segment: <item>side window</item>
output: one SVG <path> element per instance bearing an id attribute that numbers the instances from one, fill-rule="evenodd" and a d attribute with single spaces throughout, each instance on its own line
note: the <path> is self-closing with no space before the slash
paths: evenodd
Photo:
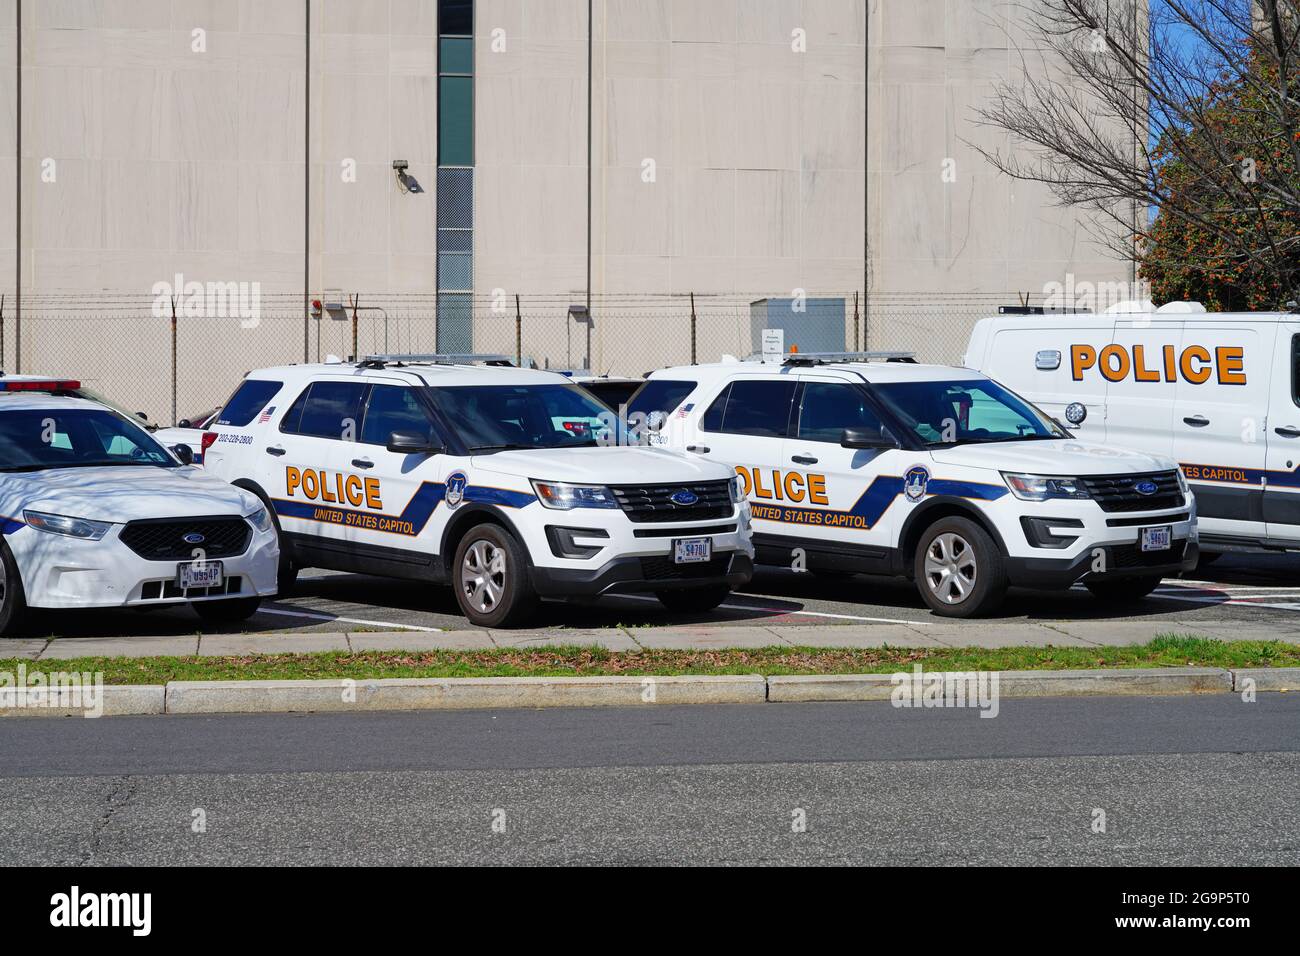
<path id="1" fill-rule="evenodd" d="M 298 432 L 303 410 L 313 387 L 309 384 L 285 413 L 279 426 L 282 433 L 294 434 Z"/>
<path id="2" fill-rule="evenodd" d="M 1300 407 L 1300 335 L 1293 335 L 1291 342 L 1291 356 L 1292 378 L 1291 386 L 1293 403 Z"/>
<path id="3" fill-rule="evenodd" d="M 340 440 L 355 440 L 362 409 L 362 401 L 367 387 L 364 383 L 344 382 L 315 382 L 299 401 L 305 400 L 300 412 L 295 431 L 301 435 Z M 288 430 L 288 414 L 282 430 Z"/>
<path id="4" fill-rule="evenodd" d="M 805 386 L 801 403 L 797 433 L 798 437 L 806 440 L 839 443 L 843 430 L 853 428 L 881 429 L 881 421 L 868 405 L 865 394 L 854 385 L 812 382 Z"/>
<path id="5" fill-rule="evenodd" d="M 411 388 L 386 385 L 376 385 L 371 388 L 361 434 L 361 443 L 386 446 L 391 433 L 398 431 L 408 431 L 431 437 L 434 430 L 428 417 Z"/>
<path id="6" fill-rule="evenodd" d="M 274 381 L 246 379 L 239 385 L 217 417 L 216 424 L 242 427 L 251 423 L 254 418 L 281 389 L 283 383 Z"/>
<path id="7" fill-rule="evenodd" d="M 726 433 L 762 437 L 785 437 L 787 433 L 791 406 L 796 384 L 793 379 L 778 381 L 733 381 L 722 414 L 723 418 L 720 430 Z"/>
<path id="8" fill-rule="evenodd" d="M 722 432 L 723 415 L 728 399 L 731 387 L 729 382 L 706 411 L 701 420 L 701 428 L 706 431 L 717 432 Z"/>

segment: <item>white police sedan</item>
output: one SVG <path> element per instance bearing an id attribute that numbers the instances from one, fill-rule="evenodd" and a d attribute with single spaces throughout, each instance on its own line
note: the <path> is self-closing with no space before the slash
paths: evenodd
<path id="1" fill-rule="evenodd" d="M 84 399 L 0 389 L 0 636 L 15 631 L 27 608 L 61 609 L 191 604 L 202 619 L 237 622 L 255 613 L 262 597 L 274 594 L 280 547 L 273 523 L 256 496 L 181 463 L 140 425 L 103 405 Z"/>

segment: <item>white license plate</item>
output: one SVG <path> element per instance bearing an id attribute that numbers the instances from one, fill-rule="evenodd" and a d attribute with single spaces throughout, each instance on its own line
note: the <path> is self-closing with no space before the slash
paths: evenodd
<path id="1" fill-rule="evenodd" d="M 673 559 L 675 564 L 685 564 L 705 562 L 711 560 L 711 538 L 704 537 L 700 538 L 694 538 L 674 539 L 673 544 Z"/>
<path id="2" fill-rule="evenodd" d="M 177 586 L 182 589 L 215 587 L 223 584 L 223 566 L 221 561 L 208 561 L 204 562 L 189 562 L 179 564 L 177 570 Z"/>
<path id="3" fill-rule="evenodd" d="M 1140 534 L 1140 550 L 1144 552 L 1167 550 L 1171 548 L 1172 540 L 1172 526 L 1142 528 Z"/>

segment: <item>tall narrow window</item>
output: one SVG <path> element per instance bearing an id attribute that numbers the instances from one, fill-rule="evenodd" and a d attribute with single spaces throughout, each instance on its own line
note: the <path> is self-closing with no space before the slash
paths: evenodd
<path id="1" fill-rule="evenodd" d="M 474 91 L 473 0 L 439 0 L 438 89 L 437 256 L 437 351 L 442 352 L 473 352 L 472 290 L 473 286 Z"/>

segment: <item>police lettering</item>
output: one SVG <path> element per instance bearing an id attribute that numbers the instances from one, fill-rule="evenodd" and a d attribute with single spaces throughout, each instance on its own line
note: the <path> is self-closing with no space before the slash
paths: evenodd
<path id="1" fill-rule="evenodd" d="M 1172 344 L 1149 350 L 1143 345 L 1125 346 L 1113 343 L 1098 350 L 1091 345 L 1077 344 L 1071 346 L 1071 369 L 1073 381 L 1083 381 L 1086 370 L 1095 369 L 1109 382 L 1119 382 L 1129 378 L 1139 382 L 1174 382 L 1180 379 L 1191 384 L 1205 384 L 1213 374 L 1220 385 L 1245 385 L 1244 350 L 1241 346 L 1220 346 L 1213 349 L 1198 345 L 1189 345 L 1179 352 Z"/>
<path id="2" fill-rule="evenodd" d="M 378 478 L 362 478 L 358 476 L 312 469 L 302 470 L 289 465 L 286 469 L 286 490 L 290 497 L 300 496 L 315 501 L 348 504 L 354 507 L 364 506 L 373 510 L 381 510 L 383 506 L 380 494 L 380 482 Z"/>
<path id="3" fill-rule="evenodd" d="M 763 500 L 789 501 L 799 503 L 806 501 L 814 505 L 828 505 L 824 474 L 804 474 L 797 472 L 784 472 L 779 469 L 759 469 L 738 465 L 735 470 L 742 478 L 745 494 Z"/>

